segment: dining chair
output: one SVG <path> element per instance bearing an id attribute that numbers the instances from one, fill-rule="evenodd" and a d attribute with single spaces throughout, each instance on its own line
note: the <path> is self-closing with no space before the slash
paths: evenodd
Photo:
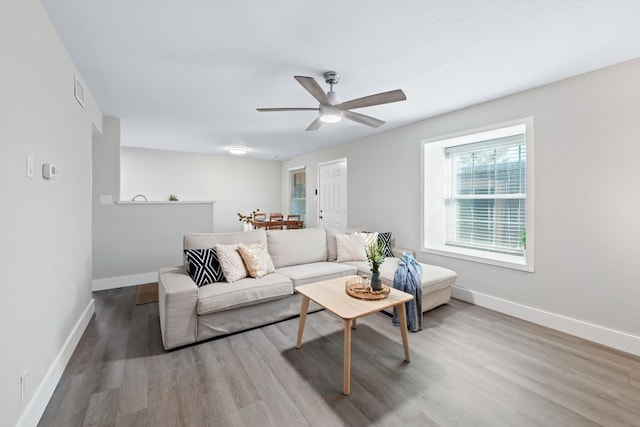
<path id="1" fill-rule="evenodd" d="M 269 223 L 269 229 L 272 230 L 282 230 L 283 228 L 284 223 L 283 216 L 281 213 L 272 213 L 270 214 Z"/>
<path id="2" fill-rule="evenodd" d="M 301 228 L 302 222 L 301 224 L 300 214 L 288 214 L 286 222 L 286 226 L 288 230 L 293 229 L 297 229 Z"/>
<path id="3" fill-rule="evenodd" d="M 254 227 L 258 228 L 267 227 L 267 220 L 266 213 L 262 213 L 258 212 L 253 215 L 253 221 Z"/>

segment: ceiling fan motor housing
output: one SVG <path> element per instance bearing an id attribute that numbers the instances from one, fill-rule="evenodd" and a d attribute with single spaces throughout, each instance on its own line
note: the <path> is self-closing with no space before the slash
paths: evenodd
<path id="1" fill-rule="evenodd" d="M 330 105 L 335 105 L 339 103 L 338 97 L 336 93 L 332 90 L 331 90 L 327 93 L 327 97 Z"/>
<path id="2" fill-rule="evenodd" d="M 336 84 L 338 83 L 340 79 L 340 74 L 339 76 L 338 72 L 332 71 L 328 71 L 323 74 L 326 83 L 332 85 Z"/>

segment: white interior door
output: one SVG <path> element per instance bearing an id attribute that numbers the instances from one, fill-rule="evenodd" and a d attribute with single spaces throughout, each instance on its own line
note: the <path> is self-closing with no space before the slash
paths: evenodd
<path id="1" fill-rule="evenodd" d="M 319 219 L 318 223 L 320 227 L 327 228 L 347 228 L 347 162 L 345 158 L 333 161 L 319 164 L 318 168 L 319 176 L 318 182 L 319 184 L 319 211 L 318 215 Z"/>

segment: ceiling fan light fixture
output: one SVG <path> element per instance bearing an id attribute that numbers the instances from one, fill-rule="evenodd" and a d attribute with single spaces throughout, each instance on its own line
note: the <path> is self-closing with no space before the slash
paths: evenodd
<path id="1" fill-rule="evenodd" d="M 343 112 L 339 109 L 335 107 L 331 106 L 320 105 L 320 115 L 319 117 L 322 122 L 327 123 L 336 123 L 341 121 L 343 116 Z"/>
<path id="2" fill-rule="evenodd" d="M 335 123 L 339 122 L 343 119 L 342 118 L 341 114 L 335 113 L 325 113 L 320 116 L 320 120 L 325 123 Z"/>
<path id="3" fill-rule="evenodd" d="M 247 153 L 249 151 L 247 147 L 237 146 L 231 146 L 227 148 L 227 150 L 230 154 L 239 155 L 243 155 Z"/>

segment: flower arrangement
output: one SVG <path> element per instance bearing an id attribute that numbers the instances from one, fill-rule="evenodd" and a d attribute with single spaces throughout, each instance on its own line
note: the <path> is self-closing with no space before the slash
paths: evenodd
<path id="1" fill-rule="evenodd" d="M 248 215 L 242 215 L 241 213 L 237 213 L 238 217 L 238 220 L 247 224 L 252 222 L 255 214 L 261 210 L 257 209 L 256 209 Z"/>
<path id="2" fill-rule="evenodd" d="M 385 258 L 385 243 L 379 240 L 375 241 L 377 242 L 372 243 L 365 248 L 368 261 L 371 268 L 372 273 L 379 273 L 379 267 L 383 262 Z"/>
<path id="3" fill-rule="evenodd" d="M 379 272 L 379 267 L 383 262 L 385 258 L 385 243 L 379 240 L 377 240 L 370 244 L 365 247 L 368 262 L 371 268 L 372 275 L 371 276 L 371 289 L 376 292 L 382 290 L 382 285 Z"/>

